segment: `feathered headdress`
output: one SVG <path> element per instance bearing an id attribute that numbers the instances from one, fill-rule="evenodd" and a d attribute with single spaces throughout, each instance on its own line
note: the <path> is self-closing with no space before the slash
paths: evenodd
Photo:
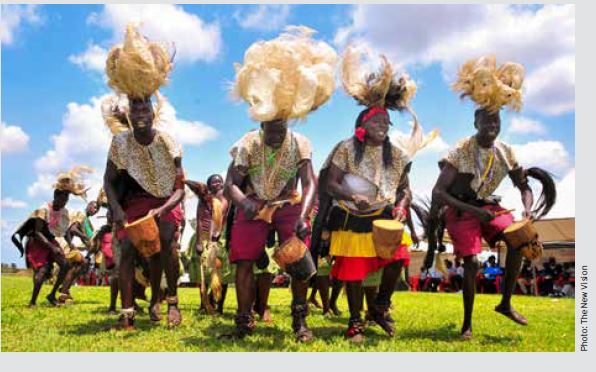
<path id="1" fill-rule="evenodd" d="M 108 202 L 107 195 L 103 187 L 101 187 L 98 194 L 96 201 L 99 207 L 108 207 Z"/>
<path id="2" fill-rule="evenodd" d="M 57 176 L 57 180 L 55 184 L 53 184 L 53 188 L 59 190 L 67 191 L 84 199 L 86 199 L 86 192 L 88 189 L 83 182 L 82 178 L 82 174 L 86 173 L 87 174 L 93 173 L 95 169 L 85 166 L 75 166 L 71 171 L 67 172 L 61 173 Z"/>
<path id="3" fill-rule="evenodd" d="M 163 85 L 167 82 L 167 77 L 172 68 L 172 62 L 165 46 L 159 43 L 151 42 L 145 37 L 139 33 L 135 26 L 129 24 L 126 29 L 124 44 L 115 45 L 109 52 L 106 63 L 106 73 L 109 79 L 108 85 L 117 92 L 133 98 L 146 98 L 151 96 Z"/>
<path id="4" fill-rule="evenodd" d="M 343 55 L 342 66 L 342 81 L 344 90 L 360 104 L 370 108 L 377 108 L 388 110 L 408 111 L 413 116 L 413 126 L 409 137 L 399 136 L 395 138 L 395 142 L 411 157 L 439 136 L 439 130 L 435 129 L 425 136 L 416 114 L 410 105 L 411 100 L 415 95 L 417 88 L 415 82 L 406 74 L 396 75 L 393 68 L 384 55 L 380 56 L 381 66 L 378 72 L 371 72 L 362 66 L 362 50 L 349 45 Z"/>
<path id="5" fill-rule="evenodd" d="M 312 36 L 316 31 L 303 26 L 289 26 L 283 34 L 273 40 L 257 42 L 251 45 L 245 53 L 243 64 L 235 64 L 236 78 L 232 88 L 233 98 L 245 100 L 250 106 L 249 113 L 253 120 L 262 122 L 278 119 L 295 119 L 302 118 L 322 105 L 329 99 L 335 89 L 334 70 L 338 55 L 327 43 L 313 40 Z"/>
<path id="6" fill-rule="evenodd" d="M 468 61 L 459 69 L 457 81 L 452 85 L 452 89 L 461 93 L 461 98 L 468 96 L 480 107 L 494 113 L 500 110 L 504 106 L 508 106 L 511 110 L 520 111 L 522 106 L 522 86 L 525 72 L 524 68 L 521 64 L 510 62 L 506 62 L 497 68 L 495 55 L 488 55 L 476 59 L 472 59 Z"/>
<path id="7" fill-rule="evenodd" d="M 395 75 L 393 68 L 384 55 L 380 56 L 381 62 L 381 66 L 378 72 L 371 72 L 362 66 L 362 51 L 353 46 L 348 46 L 343 56 L 342 65 L 342 79 L 343 87 L 347 94 L 351 96 L 360 104 L 369 107 L 376 107 L 393 110 L 405 111 L 416 92 L 416 84 L 406 73 L 399 76 Z"/>

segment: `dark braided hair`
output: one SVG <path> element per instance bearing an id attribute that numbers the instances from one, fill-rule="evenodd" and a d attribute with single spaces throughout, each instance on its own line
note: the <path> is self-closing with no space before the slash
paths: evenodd
<path id="1" fill-rule="evenodd" d="M 388 135 L 384 140 L 383 147 L 383 164 L 384 168 L 388 168 L 393 162 L 393 157 L 392 146 Z M 364 142 L 360 142 L 355 136 L 352 139 L 354 144 L 355 152 L 355 161 L 358 166 L 363 158 L 365 145 Z M 363 118 L 371 109 L 370 107 L 360 112 L 356 120 L 355 128 L 363 127 Z"/>

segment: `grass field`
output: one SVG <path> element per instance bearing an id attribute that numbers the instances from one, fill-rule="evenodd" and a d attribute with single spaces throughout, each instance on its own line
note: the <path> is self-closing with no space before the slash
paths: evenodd
<path id="1" fill-rule="evenodd" d="M 515 307 L 530 320 L 529 327 L 520 327 L 492 310 L 500 298 L 494 295 L 479 295 L 476 300 L 474 324 L 474 339 L 467 342 L 459 341 L 458 334 L 462 313 L 461 295 L 397 292 L 393 296 L 394 309 L 392 314 L 396 321 L 397 336 L 390 338 L 377 327 L 368 328 L 364 345 L 354 345 L 342 338 L 347 322 L 347 306 L 345 297 L 340 297 L 341 317 L 325 318 L 317 308 L 312 311 L 307 320 L 316 337 L 314 342 L 304 345 L 295 342 L 292 335 L 289 305 L 291 298 L 288 289 L 272 289 L 270 300 L 274 322 L 271 326 L 259 323 L 255 335 L 240 341 L 219 341 L 215 336 L 232 330 L 236 303 L 234 290 L 229 290 L 224 317 L 211 317 L 197 312 L 199 302 L 198 289 L 181 288 L 180 296 L 183 324 L 174 330 L 168 330 L 164 321 L 155 325 L 148 318 L 147 312 L 137 316 L 137 331 L 129 332 L 102 331 L 117 319 L 106 314 L 110 294 L 107 287 L 75 287 L 71 291 L 77 303 L 59 308 L 48 307 L 45 297 L 51 287 L 43 286 L 37 308 L 30 310 L 27 306 L 32 287 L 30 278 L 2 274 L 2 351 L 574 351 L 574 300 L 526 297 L 518 296 L 514 298 Z M 165 305 L 161 308 L 165 315 Z"/>

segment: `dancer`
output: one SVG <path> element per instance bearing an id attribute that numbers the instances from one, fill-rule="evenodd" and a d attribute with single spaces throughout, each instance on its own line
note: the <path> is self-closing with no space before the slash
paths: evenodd
<path id="1" fill-rule="evenodd" d="M 556 197 L 555 183 L 548 173 L 538 168 L 523 169 L 517 161 L 512 147 L 497 139 L 501 126 L 500 109 L 505 105 L 519 112 L 522 105 L 522 86 L 524 75 L 524 66 L 509 62 L 497 67 L 495 56 L 485 56 L 465 63 L 459 71 L 458 79 L 452 87 L 464 97 L 469 96 L 478 106 L 474 114 L 475 134 L 461 140 L 439 163 L 441 172 L 434 188 L 429 227 L 429 253 L 433 254 L 440 239 L 436 238 L 441 217 L 445 223 L 453 244 L 456 258 L 463 258 L 464 275 L 463 284 L 464 319 L 461 331 L 462 340 L 472 339 L 472 317 L 475 293 L 475 282 L 479 265 L 477 257 L 482 248 L 481 240 L 485 239 L 493 248 L 498 240 L 504 240 L 508 246 L 502 300 L 495 310 L 521 325 L 527 325 L 528 320 L 511 306 L 511 297 L 521 265 L 522 253 L 503 238 L 503 231 L 513 223 L 514 216 L 499 205 L 500 198 L 492 195 L 506 176 L 510 177 L 515 187 L 519 190 L 523 206 L 522 218 L 533 220 L 547 214 L 554 204 Z M 542 196 L 533 210 L 533 194 L 527 180 L 528 176 L 536 178 L 542 183 Z"/>
<path id="2" fill-rule="evenodd" d="M 12 236 L 12 241 L 22 254 L 26 255 L 27 267 L 33 269 L 33 291 L 29 304 L 30 308 L 36 306 L 36 302 L 43 283 L 51 274 L 54 262 L 58 264 L 59 271 L 51 291 L 46 298 L 51 305 L 58 306 L 59 302 L 56 298 L 56 293 L 62 284 L 70 267 L 63 251 L 56 238 L 64 238 L 69 247 L 72 247 L 71 235 L 68 229 L 70 224 L 69 213 L 66 208 L 70 194 L 85 196 L 85 187 L 81 180 L 82 173 L 90 173 L 90 168 L 81 166 L 75 168 L 69 172 L 58 174 L 57 182 L 53 185 L 54 191 L 52 201 L 45 204 L 32 212 L 28 219 L 22 223 Z M 23 240 L 26 236 L 26 241 L 23 248 Z"/>
<path id="3" fill-rule="evenodd" d="M 184 197 L 184 172 L 182 166 L 182 148 L 167 132 L 167 123 L 160 122 L 159 117 L 162 99 L 156 90 L 164 84 L 171 69 L 171 60 L 165 48 L 146 39 L 130 24 L 126 30 L 124 45 L 116 46 L 109 52 L 106 67 L 109 84 L 119 94 L 126 95 L 128 105 L 126 126 L 119 120 L 107 120 L 114 135 L 109 151 L 104 178 L 104 187 L 116 226 L 120 252 L 119 283 L 122 302 L 121 316 L 116 328 L 133 329 L 135 311 L 133 306 L 134 248 L 123 227 L 125 223 L 131 223 L 149 214 L 153 214 L 158 222 L 161 251 L 149 257 L 150 275 L 152 293 L 149 311 L 151 320 L 160 321 L 159 295 L 162 271 L 165 271 L 167 282 L 166 294 L 168 326 L 180 325 L 182 317 L 178 307 L 177 286 L 179 275 L 179 263 L 172 258 L 176 256 L 173 248 L 176 231 L 182 220 L 181 202 Z M 122 111 L 116 103 L 113 111 L 106 114 L 117 119 Z M 155 94 L 158 100 L 155 110 L 151 98 Z"/>
<path id="4" fill-rule="evenodd" d="M 287 32 L 274 40 L 255 43 L 246 51 L 243 65 L 238 66 L 234 92 L 249 104 L 251 117 L 260 123 L 260 130 L 249 131 L 230 149 L 233 162 L 227 173 L 225 190 L 226 194 L 238 209 L 231 231 L 231 262 L 237 264 L 236 285 L 238 308 L 236 319 L 236 331 L 231 336 L 241 338 L 252 333 L 255 325 L 251 311 L 254 303 L 255 291 L 253 265 L 263 252 L 269 232 L 272 228 L 277 231 L 281 245 L 294 235 L 303 240 L 310 234 L 306 220 L 312 208 L 315 186 L 311 160 L 311 145 L 308 139 L 288 128 L 288 120 L 302 118 L 326 102 L 335 88 L 333 69 L 337 56 L 331 47 L 324 43 L 310 38 L 314 31 L 305 27 L 290 27 Z M 292 280 L 292 327 L 297 340 L 303 342 L 309 341 L 314 337 L 306 323 L 307 308 L 306 299 L 308 284 L 297 280 Z M 302 188 L 301 197 L 297 191 L 298 179 Z"/>

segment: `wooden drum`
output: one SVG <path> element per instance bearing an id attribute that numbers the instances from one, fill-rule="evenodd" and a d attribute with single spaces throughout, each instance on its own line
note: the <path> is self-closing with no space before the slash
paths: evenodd
<path id="1" fill-rule="evenodd" d="M 144 217 L 125 226 L 127 234 L 132 243 L 138 251 L 143 257 L 149 257 L 159 252 L 161 248 L 160 243 L 159 229 L 153 215 L 149 214 Z"/>
<path id="2" fill-rule="evenodd" d="M 293 236 L 276 249 L 273 254 L 272 257 L 278 265 L 294 279 L 303 281 L 307 281 L 316 274 L 316 268 L 309 250 L 302 240 L 295 236 Z"/>
<path id="3" fill-rule="evenodd" d="M 504 234 L 506 241 L 514 248 L 520 250 L 524 257 L 530 260 L 533 260 L 542 256 L 543 247 L 541 241 L 539 240 L 538 233 L 531 220 L 523 220 L 515 222 L 507 228 L 505 229 Z"/>
<path id="4" fill-rule="evenodd" d="M 377 256 L 383 259 L 391 259 L 397 250 L 402 241 L 404 230 L 404 225 L 400 222 L 396 220 L 384 219 L 381 219 L 373 221 L 373 227 L 372 236 L 375 249 Z"/>

